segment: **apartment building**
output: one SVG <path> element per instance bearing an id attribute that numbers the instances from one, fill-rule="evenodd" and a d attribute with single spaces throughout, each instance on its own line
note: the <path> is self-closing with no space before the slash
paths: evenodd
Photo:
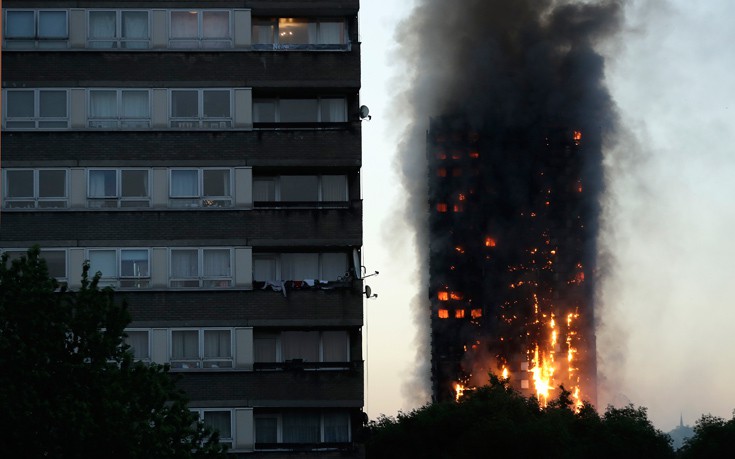
<path id="1" fill-rule="evenodd" d="M 360 48 L 357 25 L 359 0 L 124 1 L 6 0 L 3 4 L 2 102 L 2 217 L 0 249 L 15 255 L 38 243 L 53 275 L 73 289 L 79 286 L 84 260 L 128 301 L 133 319 L 127 336 L 138 360 L 169 364 L 204 422 L 216 428 L 234 456 L 275 458 L 297 454 L 313 457 L 361 457 L 355 436 L 363 421 L 362 292 L 360 253 L 362 243 L 360 90 Z"/>

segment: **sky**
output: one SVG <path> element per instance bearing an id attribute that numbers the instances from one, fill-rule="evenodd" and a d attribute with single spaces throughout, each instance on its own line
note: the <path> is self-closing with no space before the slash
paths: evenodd
<path id="1" fill-rule="evenodd" d="M 603 203 L 605 220 L 600 242 L 607 264 L 598 293 L 598 357 L 600 373 L 600 405 L 633 403 L 647 408 L 653 424 L 667 432 L 679 423 L 680 416 L 691 426 L 703 412 L 729 418 L 735 408 L 735 365 L 728 359 L 735 348 L 735 309 L 731 290 L 735 280 L 735 204 L 735 83 L 735 54 L 731 49 L 735 34 L 731 21 L 735 14 L 735 2 L 728 0 L 689 1 L 681 0 L 629 0 L 626 7 L 626 23 L 619 42 L 605 49 L 607 84 L 618 107 L 623 126 L 618 143 L 605 151 L 607 189 Z M 422 349 L 429 338 L 417 335 L 417 313 L 409 305 L 420 289 L 413 230 L 401 220 L 399 209 L 406 199 L 395 166 L 396 146 L 404 125 L 397 95 L 405 84 L 394 35 L 418 0 L 371 0 L 361 2 L 360 31 L 363 82 L 360 101 L 369 107 L 372 119 L 363 123 L 362 195 L 364 200 L 364 237 L 363 260 L 368 272 L 381 272 L 365 281 L 379 297 L 365 300 L 366 411 L 371 419 L 415 408 L 427 401 L 425 368 L 430 357 Z"/>

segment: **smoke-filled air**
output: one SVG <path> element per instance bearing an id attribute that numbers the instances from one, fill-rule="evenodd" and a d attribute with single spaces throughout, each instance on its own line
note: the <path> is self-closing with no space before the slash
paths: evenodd
<path id="1" fill-rule="evenodd" d="M 560 383 L 578 400 L 596 401 L 597 367 L 595 333 L 597 284 L 604 270 L 598 239 L 605 188 L 604 153 L 614 143 L 619 130 L 616 108 L 605 85 L 605 62 L 601 50 L 617 40 L 624 9 L 621 1 L 578 2 L 543 0 L 460 0 L 453 2 L 422 0 L 398 29 L 399 53 L 406 69 L 397 103 L 408 126 L 401 136 L 397 164 L 407 196 L 406 217 L 416 231 L 419 262 L 421 292 L 412 300 L 421 340 L 418 370 L 407 393 L 437 400 L 450 399 L 487 382 L 489 372 L 508 378 L 514 387 L 543 401 L 557 396 Z"/>

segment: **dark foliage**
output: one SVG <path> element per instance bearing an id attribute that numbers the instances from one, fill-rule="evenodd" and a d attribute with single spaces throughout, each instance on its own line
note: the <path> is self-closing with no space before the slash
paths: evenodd
<path id="1" fill-rule="evenodd" d="M 735 457 L 735 413 L 733 418 L 726 422 L 723 418 L 710 415 L 703 415 L 697 422 L 694 428 L 694 436 L 686 440 L 683 447 L 678 452 L 678 457 L 685 459 L 695 458 L 700 459 Z"/>

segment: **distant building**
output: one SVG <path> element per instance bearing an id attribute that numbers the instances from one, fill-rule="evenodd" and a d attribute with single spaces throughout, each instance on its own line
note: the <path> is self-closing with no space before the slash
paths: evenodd
<path id="1" fill-rule="evenodd" d="M 686 440 L 694 436 L 694 430 L 689 426 L 683 424 L 683 415 L 680 418 L 680 424 L 671 431 L 667 433 L 671 438 L 673 442 L 672 447 L 676 450 L 680 449 L 684 444 Z"/>
<path id="2" fill-rule="evenodd" d="M 357 22 L 359 0 L 306 0 L 136 1 L 7 0 L 3 3 L 2 106 L 2 221 L 0 249 L 15 256 L 38 243 L 53 275 L 73 289 L 78 287 L 84 260 L 129 302 L 133 320 L 127 338 L 139 360 L 170 364 L 204 422 L 217 428 L 233 454 L 246 453 L 250 459 L 310 452 L 310 457 L 358 457 L 361 453 L 354 440 L 363 420 L 362 291 L 360 256 L 362 241 L 362 209 L 360 192 L 361 130 L 359 113 L 360 57 Z"/>

